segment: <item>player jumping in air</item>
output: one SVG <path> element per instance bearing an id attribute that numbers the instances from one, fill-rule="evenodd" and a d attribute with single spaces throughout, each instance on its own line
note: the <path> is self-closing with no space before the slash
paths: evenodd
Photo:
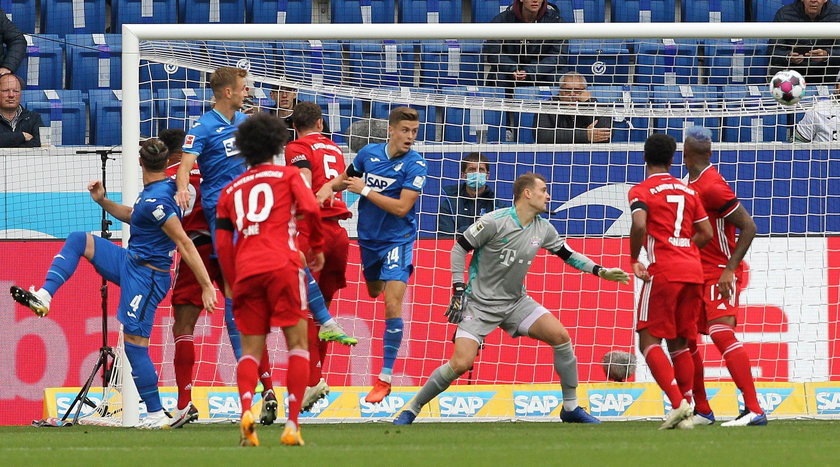
<path id="1" fill-rule="evenodd" d="M 496 210 L 483 216 L 459 236 L 451 254 L 453 297 L 446 313 L 450 322 L 458 324 L 453 353 L 449 361 L 434 371 L 407 409 L 401 412 L 393 424 L 410 425 L 424 406 L 449 387 L 451 383 L 471 368 L 483 339 L 499 326 L 513 337 L 528 336 L 546 343 L 553 348 L 555 370 L 560 378 L 563 397 L 562 420 L 569 423 L 601 423 L 578 405 L 577 394 L 578 378 L 577 361 L 568 332 L 560 321 L 545 308 L 528 296 L 523 285 L 527 272 L 538 251 L 543 248 L 558 256 L 571 266 L 605 279 L 626 284 L 630 281 L 628 274 L 618 268 L 604 269 L 587 257 L 572 250 L 549 222 L 539 215 L 548 211 L 549 196 L 544 176 L 528 172 L 514 181 L 514 207 Z M 464 283 L 466 256 L 472 250 L 468 281 Z"/>

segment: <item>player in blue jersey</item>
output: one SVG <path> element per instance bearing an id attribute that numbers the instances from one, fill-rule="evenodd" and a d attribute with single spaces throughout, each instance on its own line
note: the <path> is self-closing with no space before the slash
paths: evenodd
<path id="1" fill-rule="evenodd" d="M 36 291 L 33 286 L 27 291 L 14 285 L 10 290 L 13 298 L 43 318 L 49 311 L 52 298 L 60 287 L 73 275 L 81 257 L 85 257 L 103 277 L 121 288 L 117 317 L 123 325 L 125 353 L 132 367 L 132 375 L 140 397 L 145 403 L 148 414 L 140 425 L 141 428 L 169 428 L 169 418 L 163 410 L 158 390 L 158 377 L 148 353 L 148 346 L 156 309 L 171 287 L 170 271 L 174 249 L 178 248 L 185 262 L 194 272 L 201 286 L 203 307 L 212 311 L 216 302 L 216 293 L 197 250 L 181 226 L 180 211 L 174 201 L 175 185 L 165 174 L 168 155 L 167 147 L 158 139 L 150 139 L 141 146 L 140 155 L 144 186 L 133 207 L 117 204 L 106 197 L 105 189 L 99 180 L 87 184 L 93 200 L 114 217 L 132 225 L 128 248 L 124 249 L 105 239 L 83 232 L 74 232 L 69 235 L 62 249 L 54 258 L 41 288 Z"/>
<path id="2" fill-rule="evenodd" d="M 391 391 L 391 376 L 403 335 L 402 305 L 407 282 L 413 270 L 413 246 L 417 231 L 416 214 L 416 203 L 426 180 L 427 170 L 425 159 L 411 147 L 416 138 L 419 126 L 419 116 L 416 110 L 406 107 L 397 107 L 389 115 L 389 142 L 379 144 L 370 144 L 361 149 L 347 171 L 322 187 L 318 193 L 318 201 L 322 203 L 333 196 L 333 192 L 345 189 L 360 195 L 358 236 L 364 275 L 369 294 L 373 299 L 384 293 L 386 326 L 383 338 L 383 366 L 375 385 L 365 399 L 369 403 L 380 403 Z"/>

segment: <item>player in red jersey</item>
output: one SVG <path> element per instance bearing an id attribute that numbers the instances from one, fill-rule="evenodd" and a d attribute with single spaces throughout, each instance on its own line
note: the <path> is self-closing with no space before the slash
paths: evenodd
<path id="1" fill-rule="evenodd" d="M 243 356 L 238 362 L 236 374 L 242 407 L 241 430 L 241 446 L 255 446 L 259 444 L 254 425 L 254 417 L 250 411 L 260 359 L 264 353 L 266 337 L 272 326 L 282 327 L 289 350 L 287 381 L 289 397 L 289 415 L 281 440 L 285 445 L 304 445 L 297 420 L 309 372 L 309 353 L 307 349 L 307 307 L 306 286 L 302 250 L 297 245 L 310 245 L 309 267 L 318 272 L 323 265 L 323 245 L 319 206 L 311 189 L 298 168 L 277 166 L 272 163 L 273 156 L 281 151 L 288 135 L 285 124 L 277 117 L 261 112 L 242 123 L 235 134 L 236 145 L 250 168 L 222 190 L 217 207 L 217 247 L 223 271 L 232 287 L 235 318 L 242 337 Z"/>
<path id="2" fill-rule="evenodd" d="M 696 126 L 687 130 L 684 145 L 684 162 L 689 174 L 688 186 L 697 191 L 713 227 L 713 239 L 701 252 L 704 278 L 703 293 L 704 304 L 698 323 L 699 332 L 709 335 L 723 357 L 734 382 L 743 395 L 745 407 L 737 419 L 721 424 L 725 426 L 762 426 L 767 424 L 767 418 L 758 401 L 748 354 L 736 337 L 734 331 L 736 323 L 738 299 L 738 284 L 743 275 L 743 259 L 756 233 L 756 226 L 751 216 L 741 204 L 732 189 L 711 163 L 711 132 L 705 128 Z M 695 403 L 694 425 L 711 425 L 716 421 L 705 392 L 702 357 L 698 351 L 696 340 L 689 342 L 695 365 L 693 396 Z M 736 229 L 741 231 L 736 242 Z"/>
<path id="3" fill-rule="evenodd" d="M 702 302 L 701 294 L 702 270 L 699 251 L 712 237 L 711 225 L 697 193 L 669 174 L 676 146 L 674 139 L 666 134 L 653 134 L 645 141 L 644 152 L 647 175 L 646 180 L 632 188 L 629 193 L 632 221 L 630 236 L 631 263 L 636 276 L 644 281 L 638 306 L 637 331 L 639 335 L 639 346 L 655 380 L 669 398 L 673 408 L 660 428 L 691 427 L 690 422 L 680 424 L 693 415 L 690 403 L 693 380 L 693 360 L 687 348 L 688 340 L 697 337 L 697 319 Z M 638 260 L 642 245 L 646 250 L 649 262 L 647 267 Z M 666 340 L 673 366 L 661 347 L 662 338 Z"/>

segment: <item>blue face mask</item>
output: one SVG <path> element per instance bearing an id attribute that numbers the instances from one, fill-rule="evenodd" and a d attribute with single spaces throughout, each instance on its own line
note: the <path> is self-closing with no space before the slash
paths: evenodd
<path id="1" fill-rule="evenodd" d="M 487 178 L 487 174 L 478 172 L 467 173 L 466 183 L 468 187 L 474 190 L 482 187 L 486 185 Z"/>

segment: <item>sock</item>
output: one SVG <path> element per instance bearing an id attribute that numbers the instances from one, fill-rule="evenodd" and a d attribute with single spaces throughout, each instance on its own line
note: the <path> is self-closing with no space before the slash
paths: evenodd
<path id="1" fill-rule="evenodd" d="M 83 232 L 72 232 L 68 236 L 61 250 L 54 258 L 47 272 L 42 288 L 48 291 L 51 296 L 55 295 L 56 291 L 72 276 L 78 265 L 80 258 L 84 255 L 87 239 L 87 234 Z"/>
<path id="2" fill-rule="evenodd" d="M 307 277 L 307 287 L 308 305 L 311 313 L 316 322 L 322 325 L 327 323 L 332 317 L 327 308 L 322 293 L 308 267 L 305 270 Z"/>
<path id="3" fill-rule="evenodd" d="M 678 408 L 683 398 L 674 376 L 674 370 L 664 351 L 660 345 L 654 344 L 643 350 L 643 353 L 648 367 L 660 388 L 666 393 L 671 403 L 673 408 Z"/>
<path id="4" fill-rule="evenodd" d="M 396 358 L 401 344 L 403 333 L 403 322 L 402 318 L 390 318 L 385 320 L 386 326 L 383 338 L 383 362 L 382 375 L 391 376 Z"/>
<path id="5" fill-rule="evenodd" d="M 578 402 L 576 390 L 578 385 L 578 381 L 577 360 L 572 347 L 571 341 L 553 347 L 554 351 L 554 367 L 556 372 L 560 377 L 563 396 L 563 410 L 568 411 L 575 410 L 578 406 Z"/>
<path id="6" fill-rule="evenodd" d="M 194 343 L 194 336 L 190 334 L 178 335 L 174 337 L 175 350 L 173 359 L 178 396 L 177 409 L 185 409 L 191 400 L 192 376 L 195 358 Z"/>
<path id="7" fill-rule="evenodd" d="M 301 408 L 304 394 L 309 375 L 309 352 L 301 349 L 294 349 L 289 352 L 289 356 L 287 374 L 288 404 L 289 408 L 288 415 L 287 424 L 294 423 L 296 429 L 299 427 L 298 418 Z"/>
<path id="8" fill-rule="evenodd" d="M 693 397 L 692 395 L 694 372 L 694 365 L 693 358 L 689 350 L 686 348 L 670 353 L 671 359 L 673 363 L 674 373 L 679 389 L 684 399 L 690 403 Z"/>
<path id="9" fill-rule="evenodd" d="M 263 391 L 264 393 L 270 390 L 273 390 L 273 385 L 270 362 L 267 346 L 264 346 L 263 353 L 259 363 L 258 368 L 259 379 L 263 386 Z"/>
<path id="10" fill-rule="evenodd" d="M 704 380 L 704 363 L 696 341 L 690 341 L 688 349 L 691 353 L 694 365 L 693 396 L 695 407 L 695 411 L 698 413 L 708 414 L 712 412 L 707 397 Z"/>
<path id="11" fill-rule="evenodd" d="M 741 391 L 744 399 L 745 407 L 752 412 L 759 414 L 764 412 L 758 401 L 751 371 L 751 364 L 747 353 L 735 336 L 733 328 L 725 324 L 714 324 L 709 329 L 710 336 L 723 357 L 734 382 Z"/>
<path id="12" fill-rule="evenodd" d="M 126 342 L 124 344 L 125 353 L 132 367 L 132 375 L 136 388 L 141 399 L 145 403 L 148 414 L 162 410 L 162 405 L 159 394 L 158 385 L 158 376 L 149 355 L 148 347 L 141 346 Z"/>
<path id="13" fill-rule="evenodd" d="M 238 329 L 236 326 L 232 306 L 232 298 L 225 297 L 225 321 L 231 346 L 233 350 L 235 358 L 238 362 L 242 358 L 241 339 Z"/>
<path id="14" fill-rule="evenodd" d="M 259 363 L 253 355 L 244 355 L 238 362 L 236 369 L 236 377 L 241 403 L 241 414 L 244 414 L 251 409 L 252 402 L 258 376 L 258 369 Z"/>
<path id="15" fill-rule="evenodd" d="M 407 407 L 408 410 L 417 415 L 424 406 L 441 393 L 445 391 L 459 376 L 450 366 L 448 362 L 437 368 L 432 374 L 427 381 Z"/>
<path id="16" fill-rule="evenodd" d="M 309 320 L 308 327 L 309 368 L 309 374 L 307 386 L 312 387 L 318 384 L 322 375 L 321 370 L 321 357 L 320 353 L 321 347 L 321 342 L 318 338 L 318 328 L 312 320 Z"/>

